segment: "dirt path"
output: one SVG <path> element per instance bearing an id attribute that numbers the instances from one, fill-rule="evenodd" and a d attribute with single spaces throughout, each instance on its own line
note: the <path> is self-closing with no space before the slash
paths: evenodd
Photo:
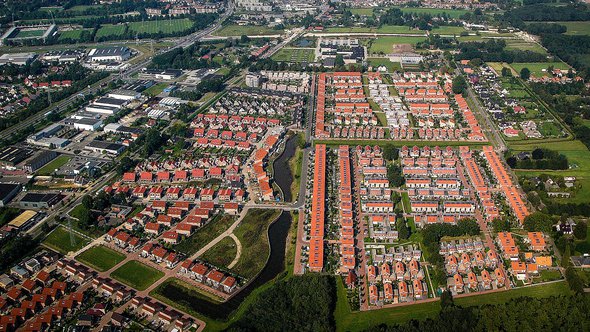
<path id="1" fill-rule="evenodd" d="M 236 244 L 237 246 L 237 251 L 236 256 L 232 262 L 228 265 L 228 269 L 230 269 L 234 267 L 238 262 L 241 255 L 242 250 L 242 246 L 240 241 L 234 233 L 230 234 L 230 238 L 232 238 Z"/>

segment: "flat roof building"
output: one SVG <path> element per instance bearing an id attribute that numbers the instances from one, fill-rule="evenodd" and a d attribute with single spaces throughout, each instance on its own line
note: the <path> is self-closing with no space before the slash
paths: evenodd
<path id="1" fill-rule="evenodd" d="M 42 208 L 48 208 L 52 207 L 61 201 L 63 197 L 62 195 L 53 193 L 27 193 L 19 202 L 20 207 L 25 208 L 33 208 L 37 209 Z"/>
<path id="2" fill-rule="evenodd" d="M 4 207 L 7 204 L 20 192 L 21 186 L 20 184 L 8 183 L 0 183 L 0 207 Z"/>
<path id="3" fill-rule="evenodd" d="M 14 53 L 10 54 L 4 54 L 0 56 L 0 65 L 11 64 L 19 65 L 20 66 L 28 64 L 32 62 L 35 58 L 36 54 L 34 53 Z"/>
<path id="4" fill-rule="evenodd" d="M 88 53 L 88 59 L 92 62 L 106 62 L 119 61 L 119 62 L 127 60 L 131 57 L 131 52 L 129 48 L 125 47 L 109 47 L 105 48 L 99 48 L 93 49 Z"/>
<path id="5" fill-rule="evenodd" d="M 13 228 L 22 229 L 27 227 L 37 214 L 37 212 L 32 210 L 27 210 L 23 212 L 18 216 L 11 221 L 10 221 L 8 225 Z"/>
<path id="6" fill-rule="evenodd" d="M 95 140 L 86 145 L 85 149 L 95 152 L 101 153 L 105 153 L 115 155 L 117 155 L 124 151 L 125 147 L 124 145 L 117 143 L 102 141 Z"/>

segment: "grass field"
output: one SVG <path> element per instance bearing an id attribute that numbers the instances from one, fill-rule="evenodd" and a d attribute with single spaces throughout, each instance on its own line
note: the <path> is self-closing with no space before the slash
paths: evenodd
<path id="1" fill-rule="evenodd" d="M 431 32 L 432 34 L 449 35 L 455 35 L 459 36 L 462 32 L 466 31 L 464 27 L 460 26 L 442 26 L 440 27 L 432 30 Z"/>
<path id="2" fill-rule="evenodd" d="M 63 227 L 57 227 L 47 236 L 43 242 L 44 245 L 61 253 L 66 254 L 72 251 L 76 251 L 86 246 L 89 242 L 87 239 L 75 233 L 70 234 L 68 230 Z"/>
<path id="3" fill-rule="evenodd" d="M 590 35 L 590 21 L 570 21 L 566 22 L 554 22 L 567 27 L 566 35 Z"/>
<path id="4" fill-rule="evenodd" d="M 440 310 L 440 302 L 434 302 L 422 303 L 401 307 L 360 312 L 351 312 L 346 301 L 346 291 L 344 286 L 341 281 L 338 281 L 338 298 L 336 306 L 335 315 L 337 326 L 337 331 L 353 331 L 369 329 L 383 323 L 390 324 L 403 323 L 413 319 L 417 319 L 421 320 L 437 316 Z M 512 299 L 524 296 L 539 298 L 554 296 L 565 294 L 570 294 L 570 290 L 566 282 L 558 282 L 554 283 L 530 287 L 520 288 L 508 291 L 460 298 L 455 298 L 454 303 L 460 306 L 477 306 L 485 304 L 502 304 Z"/>
<path id="5" fill-rule="evenodd" d="M 397 70 L 401 70 L 401 66 L 399 62 L 392 62 L 388 59 L 386 58 L 367 58 L 368 63 L 370 66 L 377 67 L 382 66 L 382 65 L 386 67 L 388 72 L 393 72 Z"/>
<path id="6" fill-rule="evenodd" d="M 398 36 L 387 36 L 385 37 L 379 37 L 373 41 L 369 49 L 369 53 L 382 53 L 387 54 L 392 53 L 394 44 L 409 44 L 414 45 L 427 39 L 419 36 L 414 37 Z"/>
<path id="7" fill-rule="evenodd" d="M 85 210 L 83 205 L 81 204 L 79 204 L 70 211 L 69 214 L 72 217 L 77 219 L 81 219 L 82 217 L 82 212 Z"/>
<path id="8" fill-rule="evenodd" d="M 304 62 L 314 62 L 315 58 L 315 53 L 314 49 L 302 48 L 282 48 L 276 53 L 272 57 L 273 60 L 281 62 L 301 63 Z"/>
<path id="9" fill-rule="evenodd" d="M 271 223 L 275 221 L 280 214 L 280 210 L 272 210 L 250 209 L 238 227 L 234 231 L 234 233 L 241 243 L 242 247 L 242 253 L 237 264 L 231 269 L 236 273 L 247 278 L 251 278 L 260 272 L 266 263 L 270 252 L 268 237 L 268 228 Z"/>
<path id="10" fill-rule="evenodd" d="M 174 249 L 187 255 L 191 255 L 200 249 L 213 239 L 215 238 L 225 231 L 235 221 L 234 217 L 227 215 L 216 217 L 206 225 L 199 229 L 192 235 L 176 245 Z"/>
<path id="11" fill-rule="evenodd" d="M 96 31 L 95 38 L 97 38 L 111 36 L 115 35 L 116 36 L 121 36 L 125 33 L 126 29 L 126 25 L 122 24 L 113 25 L 107 24 L 100 26 L 102 27 Z"/>
<path id="12" fill-rule="evenodd" d="M 456 9 L 450 9 L 428 8 L 418 8 L 420 7 L 412 8 L 406 7 L 401 9 L 403 13 L 415 13 L 422 14 L 439 15 L 443 13 L 452 18 L 457 18 L 471 11 L 468 10 Z"/>
<path id="13" fill-rule="evenodd" d="M 518 74 L 521 69 L 526 67 L 530 70 L 531 74 L 537 77 L 546 76 L 549 74 L 546 70 L 548 67 L 552 66 L 556 69 L 566 70 L 570 68 L 566 63 L 562 62 L 548 62 L 544 63 L 512 63 L 511 65 Z"/>
<path id="14" fill-rule="evenodd" d="M 147 89 L 142 92 L 144 94 L 150 96 L 156 96 L 160 94 L 165 88 L 169 86 L 169 83 L 162 82 L 153 85 Z"/>
<path id="15" fill-rule="evenodd" d="M 162 20 L 152 21 L 136 22 L 132 22 L 128 23 L 129 30 L 135 33 L 157 33 L 161 32 L 167 34 L 181 32 L 189 29 L 193 26 L 193 22 L 187 18 L 182 19 Z"/>
<path id="16" fill-rule="evenodd" d="M 330 27 L 326 29 L 322 32 L 331 33 L 381 33 L 404 34 L 408 34 L 425 35 L 425 31 L 413 29 L 407 26 L 384 25 L 380 28 L 360 27 Z"/>
<path id="17" fill-rule="evenodd" d="M 509 50 L 518 50 L 527 51 L 525 50 L 531 51 L 542 54 L 547 54 L 547 52 L 543 47 L 536 43 L 532 42 L 528 42 L 523 40 L 514 39 L 512 40 L 506 40 L 506 49 Z"/>
<path id="18" fill-rule="evenodd" d="M 58 169 L 64 165 L 69 161 L 73 158 L 72 157 L 67 155 L 60 155 L 37 171 L 37 175 L 51 175 L 57 169 Z"/>
<path id="19" fill-rule="evenodd" d="M 91 31 L 91 29 L 78 29 L 74 30 L 60 31 L 59 34 L 58 40 L 71 39 L 76 40 L 80 39 L 81 36 L 84 31 Z"/>
<path id="20" fill-rule="evenodd" d="M 276 35 L 281 34 L 285 31 L 281 30 L 276 30 L 270 27 L 266 26 L 254 26 L 250 25 L 246 26 L 234 25 L 226 25 L 221 29 L 214 32 L 214 35 L 221 36 L 239 36 L 246 35 L 250 36 L 269 35 Z"/>
<path id="21" fill-rule="evenodd" d="M 164 276 L 164 273 L 140 262 L 139 261 L 131 260 L 120 267 L 111 274 L 112 277 L 129 286 L 141 291 L 147 289 L 151 285 Z"/>
<path id="22" fill-rule="evenodd" d="M 76 261 L 77 260 L 101 272 L 106 271 L 110 269 L 125 259 L 124 255 L 104 246 L 100 245 L 98 246 L 94 246 L 87 250 L 76 256 Z"/>
<path id="23" fill-rule="evenodd" d="M 372 16 L 373 12 L 373 8 L 350 8 L 349 10 L 353 15 L 366 16 Z"/>
<path id="24" fill-rule="evenodd" d="M 76 5 L 78 6 L 74 6 L 66 10 L 66 11 L 71 12 L 82 12 L 86 10 L 91 9 L 101 8 L 103 6 L 101 5 Z"/>
<path id="25" fill-rule="evenodd" d="M 216 266 L 221 267 L 227 267 L 233 260 L 237 254 L 237 247 L 235 241 L 229 236 L 224 238 L 219 242 L 204 253 L 201 258 L 210 263 Z"/>

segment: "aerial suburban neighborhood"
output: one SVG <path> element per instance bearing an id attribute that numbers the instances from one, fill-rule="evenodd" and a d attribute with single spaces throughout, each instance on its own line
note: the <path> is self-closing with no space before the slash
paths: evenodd
<path id="1" fill-rule="evenodd" d="M 590 4 L 586 1 L 358 0 L 354 1 L 194 0 L 5 0 L 0 9 L 0 331 L 590 331 Z"/>

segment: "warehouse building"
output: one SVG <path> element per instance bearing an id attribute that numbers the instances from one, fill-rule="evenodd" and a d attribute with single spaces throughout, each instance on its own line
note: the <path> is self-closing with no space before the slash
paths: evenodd
<path id="1" fill-rule="evenodd" d="M 0 207 L 3 207 L 7 204 L 20 192 L 21 186 L 20 184 L 10 183 L 0 183 Z"/>
<path id="2" fill-rule="evenodd" d="M 19 204 L 21 208 L 29 209 L 30 208 L 40 209 L 41 208 L 51 208 L 62 200 L 63 196 L 59 194 L 53 193 L 28 193 L 20 200 Z"/>
<path id="3" fill-rule="evenodd" d="M 116 61 L 120 62 L 128 60 L 131 56 L 131 52 L 129 48 L 125 47 L 109 47 L 105 48 L 101 48 L 93 49 L 89 52 L 88 59 L 92 62 L 111 62 Z"/>

